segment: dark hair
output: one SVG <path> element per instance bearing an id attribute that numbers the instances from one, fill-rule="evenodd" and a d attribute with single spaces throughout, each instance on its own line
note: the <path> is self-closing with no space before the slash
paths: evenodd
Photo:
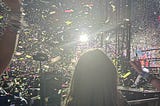
<path id="1" fill-rule="evenodd" d="M 95 50 L 90 50 L 82 55 L 79 60 L 75 68 L 71 84 L 70 91 L 69 95 L 67 99 L 66 106 L 117 106 L 117 74 L 116 69 L 112 62 L 106 55 L 104 52 L 98 49 L 93 49 Z"/>

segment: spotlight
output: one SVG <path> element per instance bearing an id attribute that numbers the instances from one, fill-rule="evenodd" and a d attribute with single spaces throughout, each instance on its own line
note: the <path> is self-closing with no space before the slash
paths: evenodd
<path id="1" fill-rule="evenodd" d="M 82 35 L 81 34 L 79 41 L 82 42 L 86 42 L 90 39 L 88 39 L 88 35 L 86 34 Z"/>

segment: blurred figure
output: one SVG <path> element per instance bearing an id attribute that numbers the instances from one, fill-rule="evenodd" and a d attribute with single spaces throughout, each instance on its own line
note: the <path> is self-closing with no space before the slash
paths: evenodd
<path id="1" fill-rule="evenodd" d="M 141 66 L 141 64 L 139 60 L 134 60 L 136 61 L 131 61 L 130 63 L 131 65 L 135 70 L 136 71 L 145 79 L 150 83 L 151 83 L 153 87 L 158 88 L 156 89 L 160 91 L 160 79 L 156 78 L 156 77 L 149 73 L 149 69 L 146 68 Z"/>
<path id="2" fill-rule="evenodd" d="M 14 50 L 16 46 L 17 40 L 18 39 L 17 32 L 20 27 L 21 12 L 20 7 L 20 0 L 0 0 L 0 9 L 1 7 L 0 15 L 1 17 L 0 22 L 2 26 L 0 26 L 0 74 L 2 74 L 2 73 L 9 63 L 12 57 Z"/>
<path id="3" fill-rule="evenodd" d="M 98 49 L 93 49 L 95 50 L 91 50 L 83 54 L 80 58 L 75 68 L 75 70 L 72 79 L 69 95 L 66 101 L 65 106 L 126 106 L 128 105 L 120 93 L 117 89 L 117 74 L 116 69 L 112 62 L 102 51 Z"/>

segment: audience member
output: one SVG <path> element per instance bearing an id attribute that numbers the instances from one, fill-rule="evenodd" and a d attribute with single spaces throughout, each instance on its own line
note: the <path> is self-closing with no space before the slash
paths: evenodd
<path id="1" fill-rule="evenodd" d="M 117 74 L 116 69 L 112 62 L 111 61 L 102 51 L 98 49 L 93 49 L 95 50 L 91 50 L 83 54 L 80 58 L 75 68 L 75 69 L 72 80 L 69 94 L 68 98 L 67 98 L 65 106 L 127 106 L 127 102 L 124 99 L 121 94 L 117 89 Z"/>
<path id="2" fill-rule="evenodd" d="M 3 29 L 3 33 L 1 30 L 0 41 L 0 52 L 1 50 L 0 55 L 0 74 L 2 73 L 9 63 L 12 57 L 17 41 L 18 36 L 17 35 L 18 28 L 20 27 L 20 13 L 21 15 L 20 6 L 20 1 L 18 0 L 4 0 L 6 1 L 1 1 L 1 5 L 0 6 L 1 6 L 3 10 L 2 9 L 1 14 L 8 14 L 3 16 L 9 16 L 7 17 L 2 17 L 5 19 L 2 19 L 8 21 L 6 22 L 2 22 L 6 25 L 2 26 L 5 27 L 0 29 Z"/>
<path id="3" fill-rule="evenodd" d="M 151 83 L 153 87 L 158 88 L 156 89 L 160 91 L 160 79 L 157 78 L 153 75 L 149 73 L 149 69 L 146 68 L 141 66 L 141 64 L 139 60 L 135 60 L 137 61 L 131 61 L 130 63 L 131 65 L 135 70 L 136 71 L 145 79 L 150 83 Z"/>

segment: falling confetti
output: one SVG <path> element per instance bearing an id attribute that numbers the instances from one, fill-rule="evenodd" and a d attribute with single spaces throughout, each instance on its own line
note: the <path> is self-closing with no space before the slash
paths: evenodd
<path id="1" fill-rule="evenodd" d="M 65 13 L 71 13 L 75 11 L 72 9 L 68 9 L 70 10 L 65 10 Z"/>
<path id="2" fill-rule="evenodd" d="M 3 16 L 0 15 L 0 19 L 3 19 Z"/>
<path id="3" fill-rule="evenodd" d="M 56 12 L 57 11 L 54 11 L 50 12 L 50 14 L 55 14 Z"/>
<path id="4" fill-rule="evenodd" d="M 111 3 L 112 11 L 115 12 L 116 10 L 116 6 L 112 4 Z"/>
<path id="5" fill-rule="evenodd" d="M 71 25 L 72 23 L 72 21 L 67 21 L 65 22 L 67 25 Z"/>
<path id="6" fill-rule="evenodd" d="M 26 55 L 26 58 L 32 58 L 32 56 L 28 55 Z"/>

